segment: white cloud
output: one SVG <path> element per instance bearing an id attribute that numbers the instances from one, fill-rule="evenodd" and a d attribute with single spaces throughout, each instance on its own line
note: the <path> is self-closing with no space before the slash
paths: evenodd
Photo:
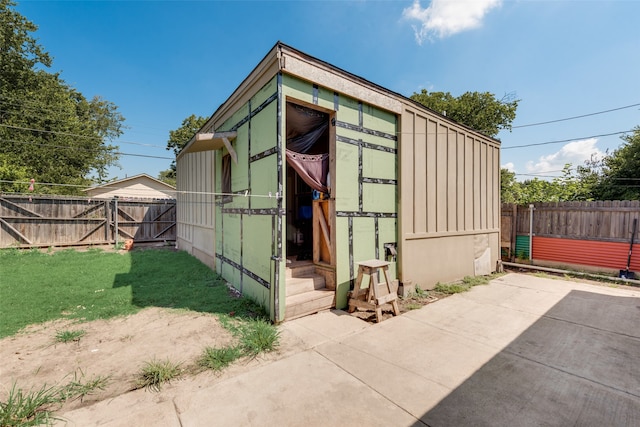
<path id="1" fill-rule="evenodd" d="M 597 138 L 590 138 L 585 140 L 573 141 L 563 146 L 559 151 L 552 154 L 540 157 L 536 162 L 530 161 L 526 163 L 526 169 L 528 173 L 542 173 L 554 171 L 554 175 L 561 175 L 557 171 L 561 171 L 566 164 L 570 163 L 575 167 L 582 164 L 593 156 L 597 158 L 602 158 L 605 153 L 596 147 Z"/>
<path id="2" fill-rule="evenodd" d="M 426 39 L 430 39 L 434 36 L 442 38 L 464 31 L 481 27 L 484 16 L 492 9 L 501 5 L 502 0 L 432 0 L 429 6 L 423 9 L 419 0 L 415 0 L 412 6 L 403 10 L 403 17 L 407 19 L 421 21 L 421 27 L 413 26 L 417 43 L 420 44 Z"/>
<path id="3" fill-rule="evenodd" d="M 506 169 L 511 172 L 515 172 L 515 166 L 513 162 L 509 162 L 501 166 L 502 169 Z"/>

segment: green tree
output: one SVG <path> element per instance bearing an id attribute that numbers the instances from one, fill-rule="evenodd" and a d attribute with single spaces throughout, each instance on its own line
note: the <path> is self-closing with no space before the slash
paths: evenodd
<path id="1" fill-rule="evenodd" d="M 501 169 L 501 201 L 504 203 L 514 203 L 523 205 L 533 203 L 593 200 L 591 188 L 589 181 L 584 180 L 580 173 L 573 174 L 571 163 L 564 166 L 562 176 L 555 178 L 549 181 L 536 178 L 519 182 L 515 179 L 515 173 L 509 171 L 505 169 Z"/>
<path id="2" fill-rule="evenodd" d="M 494 137 L 503 129 L 511 130 L 511 124 L 515 118 L 519 100 L 514 98 L 513 94 L 506 95 L 501 99 L 496 99 L 495 95 L 489 92 L 467 92 L 456 98 L 448 92 L 429 92 L 424 89 L 419 93 L 414 93 L 410 98 L 415 101 L 462 124 L 470 127 L 490 137 Z"/>
<path id="3" fill-rule="evenodd" d="M 158 177 L 159 180 L 175 187 L 176 185 L 176 175 L 175 170 L 167 169 L 169 170 L 160 171 Z"/>
<path id="4" fill-rule="evenodd" d="M 107 168 L 117 162 L 117 147 L 108 143 L 122 134 L 122 124 L 124 119 L 114 104 L 99 97 L 88 99 L 64 81 L 59 74 L 46 71 L 52 64 L 51 57 L 39 44 L 33 34 L 38 27 L 16 11 L 14 2 L 10 0 L 0 0 L 0 154 L 10 169 L 7 173 L 20 175 L 24 174 L 40 183 L 66 184 L 51 186 L 39 184 L 35 191 L 45 193 L 78 194 L 81 186 L 90 185 L 89 174 L 95 174 L 100 181 L 104 180 Z"/>
<path id="5" fill-rule="evenodd" d="M 515 172 L 512 172 L 507 169 L 501 168 L 500 172 L 501 184 L 501 203 L 520 203 L 522 189 L 520 187 L 520 183 L 516 180 L 516 176 Z"/>
<path id="6" fill-rule="evenodd" d="M 557 194 L 558 201 L 589 201 L 593 199 L 591 182 L 580 174 L 583 169 L 577 168 L 577 174 L 572 173 L 572 164 L 565 164 L 563 171 L 562 176 L 558 177 L 553 180 Z"/>
<path id="7" fill-rule="evenodd" d="M 174 154 L 177 156 L 184 147 L 190 140 L 202 127 L 206 123 L 207 118 L 192 114 L 183 120 L 180 127 L 174 130 L 169 131 L 169 137 L 166 149 L 169 150 L 173 150 Z M 159 179 L 172 185 L 176 185 L 176 165 L 175 159 L 171 164 L 169 169 L 160 172 L 158 179 Z"/>
<path id="8" fill-rule="evenodd" d="M 640 200 L 640 126 L 636 126 L 630 134 L 625 134 L 621 138 L 624 142 L 620 147 L 604 157 L 600 162 L 593 162 L 585 167 L 585 175 L 595 182 L 593 192 L 598 200 Z"/>

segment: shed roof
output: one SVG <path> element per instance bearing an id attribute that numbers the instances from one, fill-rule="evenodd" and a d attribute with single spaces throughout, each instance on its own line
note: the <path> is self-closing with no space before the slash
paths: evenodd
<path id="1" fill-rule="evenodd" d="M 455 123 L 499 145 L 501 141 L 485 135 L 465 125 L 456 122 L 440 113 L 429 108 L 405 96 L 342 69 L 278 41 L 275 45 L 233 92 L 226 101 L 219 106 L 199 132 L 214 132 L 242 105 L 258 90 L 280 71 L 331 89 L 337 92 L 365 102 L 382 109 L 401 115 L 406 105 L 414 109 L 420 109 L 438 116 L 443 120 Z M 196 139 L 195 135 L 176 157 L 190 152 L 201 151 L 195 148 Z"/>

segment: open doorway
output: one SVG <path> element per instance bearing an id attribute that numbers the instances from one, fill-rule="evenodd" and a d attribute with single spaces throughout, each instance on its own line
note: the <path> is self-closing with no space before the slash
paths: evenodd
<path id="1" fill-rule="evenodd" d="M 330 153 L 330 114 L 290 102 L 286 103 L 286 139 L 287 143 L 286 192 L 287 196 L 286 205 L 286 226 L 287 258 L 299 260 L 328 261 L 326 253 L 332 253 L 327 237 L 322 238 L 318 216 L 328 209 L 322 209 L 323 200 L 328 204 L 330 189 L 329 157 Z M 326 234 L 327 218 L 323 215 L 322 219 Z"/>

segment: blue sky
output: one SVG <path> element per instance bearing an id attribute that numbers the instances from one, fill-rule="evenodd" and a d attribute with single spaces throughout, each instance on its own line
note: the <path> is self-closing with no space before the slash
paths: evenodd
<path id="1" fill-rule="evenodd" d="M 617 109 L 611 112 L 539 126 L 516 128 L 497 136 L 502 142 L 501 164 L 516 172 L 521 180 L 532 174 L 557 176 L 565 163 L 582 164 L 587 157 L 620 147 L 620 135 L 593 137 L 630 130 L 640 124 L 640 106 L 618 109 L 640 103 L 640 0 L 526 1 L 501 0 L 333 1 L 20 1 L 17 10 L 40 27 L 35 37 L 55 59 L 51 71 L 61 71 L 63 79 L 89 97 L 98 95 L 118 105 L 129 129 L 115 142 L 124 153 L 169 157 L 173 154 L 165 149 L 169 130 L 179 127 L 183 119 L 191 114 L 210 116 L 278 40 L 309 54 L 406 96 L 423 89 L 450 92 L 456 96 L 468 91 L 490 91 L 498 97 L 512 93 L 521 100 L 513 127 Z M 121 168 L 110 168 L 110 176 L 122 178 L 144 172 L 156 177 L 172 160 L 125 156 L 120 159 Z M 520 148 L 511 147 L 570 139 L 566 142 Z"/>

